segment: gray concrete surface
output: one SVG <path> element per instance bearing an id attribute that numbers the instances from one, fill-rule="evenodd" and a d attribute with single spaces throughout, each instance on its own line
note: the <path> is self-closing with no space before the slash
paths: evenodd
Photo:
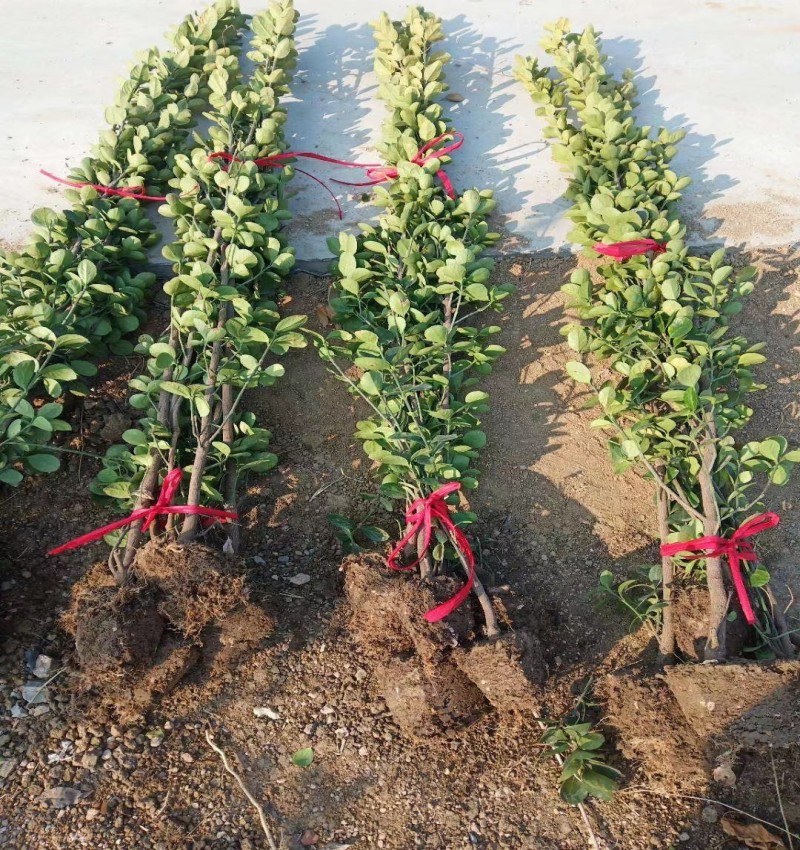
<path id="1" fill-rule="evenodd" d="M 463 102 L 450 105 L 454 122 L 467 138 L 449 171 L 457 186 L 493 187 L 497 194 L 504 250 L 527 252 L 564 249 L 567 227 L 562 215 L 563 178 L 551 160 L 528 97 L 509 74 L 515 53 L 537 50 L 545 22 L 564 14 L 576 28 L 591 23 L 603 30 L 612 68 L 634 67 L 641 90 L 641 120 L 689 130 L 675 168 L 695 179 L 685 201 L 695 241 L 720 240 L 752 248 L 793 244 L 800 235 L 800 93 L 800 4 L 795 0 L 764 2 L 674 0 L 669 4 L 638 0 L 559 0 L 558 4 L 529 0 L 431 0 L 426 6 L 443 17 L 453 62 L 447 74 L 452 90 L 464 96 Z M 6 139 L 0 167 L 0 241 L 18 244 L 29 230 L 28 216 L 38 205 L 58 206 L 61 190 L 38 174 L 39 167 L 62 173 L 83 155 L 94 141 L 121 75 L 139 49 L 163 42 L 162 33 L 198 4 L 181 0 L 140 0 L 134 3 L 103 0 L 3 0 L 0 60 L 0 128 Z M 406 2 L 296 0 L 301 16 L 298 37 L 300 59 L 290 111 L 289 133 L 293 147 L 368 161 L 385 112 L 375 98 L 375 80 L 371 70 L 373 42 L 368 23 L 381 8 L 402 15 Z M 303 261 L 327 257 L 325 238 L 340 227 L 331 201 L 314 182 L 297 177 L 292 241 Z M 346 226 L 370 216 L 371 211 L 341 189 Z M 310 167 L 319 177 L 349 176 L 315 164 Z M 257 11 L 258 1 L 243 0 L 245 11 Z"/>

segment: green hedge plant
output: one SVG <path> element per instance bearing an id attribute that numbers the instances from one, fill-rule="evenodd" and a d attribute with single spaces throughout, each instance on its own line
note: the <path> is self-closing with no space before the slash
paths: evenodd
<path id="1" fill-rule="evenodd" d="M 159 238 L 138 199 L 109 196 L 87 187 L 64 192 L 73 206 L 61 212 L 43 208 L 32 213 L 35 234 L 23 250 L 0 252 L 0 482 L 17 486 L 26 472 L 51 472 L 59 467 L 59 457 L 50 445 L 54 433 L 69 430 L 60 400 L 66 391 L 78 396 L 86 393 L 85 378 L 95 375 L 99 357 L 132 352 L 132 345 L 126 338 L 144 319 L 142 304 L 155 276 L 142 270 L 146 252 Z M 152 48 L 135 64 L 106 115 L 108 125 L 90 155 L 68 175 L 71 181 L 164 194 L 176 154 L 186 143 L 192 125 L 209 92 L 208 68 L 232 58 L 229 44 L 237 39 L 244 22 L 235 0 L 220 0 L 200 15 L 187 17 L 172 37 L 171 49 L 166 54 Z"/>
<path id="2" fill-rule="evenodd" d="M 286 112 L 279 100 L 287 95 L 296 56 L 293 37 L 297 15 L 290 0 L 285 1 L 252 18 L 253 37 L 248 57 L 255 67 L 250 79 L 244 80 L 238 60 L 220 62 L 210 75 L 211 105 L 209 139 L 198 141 L 191 153 L 176 156 L 171 184 L 175 190 L 159 211 L 175 223 L 176 241 L 164 248 L 164 255 L 173 262 L 174 277 L 164 286 L 171 302 L 170 326 L 159 339 L 142 336 L 137 350 L 149 357 L 144 372 L 131 381 L 131 406 L 142 414 L 135 427 L 123 434 L 124 444 L 110 448 L 92 491 L 126 508 L 152 506 L 162 481 L 174 469 L 182 469 L 189 478 L 180 503 L 192 506 L 220 503 L 234 511 L 238 478 L 248 472 L 264 472 L 274 465 L 277 457 L 268 451 L 269 432 L 257 425 L 254 414 L 240 409 L 245 390 L 272 385 L 285 371 L 276 359 L 291 348 L 304 346 L 305 338 L 297 331 L 305 323 L 305 316 L 280 317 L 274 300 L 281 282 L 295 264 L 281 229 L 288 216 L 283 192 L 293 168 L 259 169 L 251 160 L 283 152 Z M 110 563 L 117 580 L 125 582 L 142 537 L 138 523 L 115 539 Z M 199 516 L 188 515 L 178 530 L 171 516 L 166 527 L 185 543 L 193 542 L 201 531 Z M 231 163 L 211 156 L 219 152 L 233 156 Z M 229 540 L 236 549 L 235 529 Z"/>
<path id="3" fill-rule="evenodd" d="M 491 282 L 493 263 L 483 252 L 499 239 L 485 221 L 495 206 L 491 191 L 471 189 L 451 199 L 439 174 L 448 160 L 446 156 L 415 163 L 423 146 L 444 136 L 431 150 L 441 150 L 453 141 L 453 131 L 440 102 L 447 89 L 443 73 L 450 56 L 435 49 L 443 37 L 440 19 L 418 8 L 411 8 L 402 22 L 392 22 L 385 14 L 373 25 L 377 46 L 375 68 L 380 84 L 379 94 L 391 113 L 384 126 L 380 155 L 397 173 L 374 191 L 374 203 L 382 210 L 376 225 L 360 224 L 358 236 L 345 231 L 328 243 L 337 256 L 332 307 L 338 327 L 319 346 L 331 370 L 364 402 L 371 415 L 359 422 L 356 433 L 379 478 L 383 499 L 407 506 L 449 482 L 458 482 L 466 492 L 478 487 L 477 459 L 487 440 L 479 421 L 488 408 L 488 394 L 477 386 L 504 349 L 493 341 L 500 327 L 473 322 L 480 314 L 498 309 L 510 288 Z M 439 527 L 432 553 L 421 558 L 420 570 L 424 579 L 442 570 L 452 537 Z M 478 582 L 475 586 L 486 615 L 488 634 L 497 633 L 489 599 Z M 463 526 L 473 518 L 467 512 L 455 512 L 456 523 Z M 357 369 L 357 379 L 345 365 L 349 362 Z"/>
<path id="4" fill-rule="evenodd" d="M 684 133 L 639 125 L 635 113 L 636 88 L 630 71 L 618 78 L 607 71 L 598 35 L 591 27 L 576 34 L 563 19 L 550 26 L 543 46 L 554 65 L 542 68 L 535 58 L 520 59 L 515 73 L 533 97 L 554 157 L 570 177 L 566 197 L 572 202 L 570 239 L 596 258 L 592 245 L 646 239 L 659 243 L 659 249 L 626 259 L 602 262 L 595 271 L 579 267 L 563 289 L 578 320 L 562 329 L 570 346 L 585 358 L 611 368 L 614 378 L 599 381 L 581 359 L 568 364 L 569 375 L 591 389 L 600 414 L 591 426 L 605 430 L 614 471 L 636 469 L 655 485 L 658 531 L 662 543 L 688 541 L 706 535 L 728 537 L 748 519 L 764 510 L 764 495 L 769 484 L 784 485 L 800 456 L 781 435 L 744 443 L 738 433 L 751 417 L 750 393 L 761 388 L 752 369 L 765 361 L 761 344 L 754 345 L 731 328 L 731 319 L 741 311 L 756 279 L 755 268 L 734 269 L 723 248 L 706 257 L 689 251 L 677 202 L 690 180 L 670 167 Z M 725 565 L 719 557 L 662 559 L 661 653 L 667 658 L 675 654 L 672 595 L 676 564 L 679 578 L 704 578 L 708 588 L 707 659 L 725 659 L 728 616 L 741 616 Z M 762 647 L 783 655 L 792 654 L 792 642 L 768 586 L 769 573 L 750 560 L 743 566 Z"/>

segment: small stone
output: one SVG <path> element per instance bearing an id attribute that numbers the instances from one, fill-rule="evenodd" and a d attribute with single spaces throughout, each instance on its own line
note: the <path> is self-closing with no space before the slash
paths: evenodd
<path id="1" fill-rule="evenodd" d="M 362 668 L 358 668 L 355 673 L 355 677 L 358 682 L 363 682 L 367 678 L 368 674 L 366 670 Z"/>
<path id="2" fill-rule="evenodd" d="M 39 704 L 41 705 L 36 705 L 32 708 L 31 713 L 34 716 L 41 716 L 50 712 L 50 706 L 46 704 Z"/>
<path id="3" fill-rule="evenodd" d="M 262 556 L 258 555 L 257 555 L 253 557 L 253 562 L 258 566 L 262 566 L 260 567 L 266 566 L 266 561 Z"/>
<path id="4" fill-rule="evenodd" d="M 455 103 L 459 103 L 464 100 L 464 96 L 458 93 L 454 92 L 450 92 L 444 97 L 447 101 Z"/>
<path id="5" fill-rule="evenodd" d="M 121 438 L 123 433 L 131 427 L 131 419 L 126 415 L 119 413 L 113 413 L 106 421 L 103 427 L 99 432 L 101 438 L 105 441 L 111 443 L 117 443 Z"/>
<path id="6" fill-rule="evenodd" d="M 321 714 L 326 715 L 331 715 L 335 713 L 335 708 L 329 704 L 326 704 L 320 711 Z"/>
<path id="7" fill-rule="evenodd" d="M 83 795 L 80 790 L 66 786 L 57 786 L 44 791 L 41 796 L 41 799 L 47 802 L 54 808 L 59 809 L 68 807 L 78 802 Z"/>
<path id="8" fill-rule="evenodd" d="M 11 717 L 17 719 L 27 717 L 28 713 L 22 705 L 18 703 L 16 703 L 11 707 L 10 711 Z"/>
<path id="9" fill-rule="evenodd" d="M 306 584 L 311 581 L 311 575 L 304 573 L 298 573 L 288 579 L 290 583 L 296 586 L 301 586 Z"/>
<path id="10" fill-rule="evenodd" d="M 278 711 L 267 706 L 261 706 L 259 707 L 253 707 L 253 715 L 258 718 L 267 718 L 273 720 L 281 719 Z"/>
<path id="11" fill-rule="evenodd" d="M 91 821 L 95 819 L 100 816 L 101 812 L 97 809 L 93 808 L 86 809 L 85 817 L 87 821 Z"/>
<path id="12" fill-rule="evenodd" d="M 84 768 L 90 769 L 95 768 L 97 764 L 99 759 L 97 753 L 85 753 L 82 758 L 81 763 Z"/>
<path id="13" fill-rule="evenodd" d="M 37 656 L 32 672 L 35 677 L 41 679 L 47 679 L 52 673 L 52 669 L 54 665 L 54 660 L 52 657 L 42 654 Z"/>
<path id="14" fill-rule="evenodd" d="M 30 681 L 21 688 L 21 693 L 22 699 L 30 705 L 47 703 L 47 690 L 44 686 L 44 682 L 34 681 Z"/>
<path id="15" fill-rule="evenodd" d="M 732 787 L 736 785 L 737 778 L 736 775 L 730 766 L 722 764 L 713 769 L 713 779 L 717 782 L 726 787 Z"/>
<path id="16" fill-rule="evenodd" d="M 367 747 L 365 746 L 361 746 L 358 751 L 359 756 L 363 757 L 367 756 L 369 752 Z"/>
<path id="17" fill-rule="evenodd" d="M 702 820 L 707 823 L 716 823 L 719 818 L 719 811 L 712 805 L 708 805 L 703 808 L 701 814 Z"/>
<path id="18" fill-rule="evenodd" d="M 193 756 L 187 752 L 182 752 L 180 755 L 180 759 L 186 764 L 192 764 L 194 760 Z"/>
<path id="19" fill-rule="evenodd" d="M 18 763 L 18 759 L 0 759 L 0 779 L 7 779 L 13 772 L 16 768 Z"/>
<path id="20" fill-rule="evenodd" d="M 678 837 L 680 842 L 686 842 L 690 840 L 690 836 L 689 833 L 685 832 L 681 832 Z"/>
<path id="21" fill-rule="evenodd" d="M 320 838 L 319 834 L 310 829 L 305 829 L 300 838 L 300 842 L 302 846 L 306 847 L 315 845 L 319 842 Z"/>

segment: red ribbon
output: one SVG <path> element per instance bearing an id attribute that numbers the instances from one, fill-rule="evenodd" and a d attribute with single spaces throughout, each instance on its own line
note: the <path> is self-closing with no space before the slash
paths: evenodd
<path id="1" fill-rule="evenodd" d="M 448 155 L 462 146 L 464 142 L 464 135 L 458 131 L 444 134 L 426 143 L 410 161 L 419 166 L 423 166 L 432 159 L 436 159 Z M 384 181 L 397 179 L 399 175 L 396 167 L 379 164 L 368 164 L 348 163 L 339 161 L 339 164 L 355 167 L 363 168 L 370 180 L 359 183 L 354 183 L 337 180 L 333 181 L 343 185 L 356 186 L 367 186 L 376 185 Z M 437 174 L 448 197 L 454 200 L 456 199 L 456 193 L 451 180 L 444 170 L 440 169 Z M 434 150 L 441 142 L 450 137 L 454 139 L 453 143 L 438 150 Z"/>
<path id="2" fill-rule="evenodd" d="M 159 516 L 171 514 L 197 515 L 225 520 L 235 520 L 239 518 L 237 513 L 196 505 L 186 505 L 172 506 L 171 503 L 180 486 L 183 473 L 181 469 L 175 468 L 168 473 L 163 482 L 157 501 L 150 507 L 136 509 L 127 517 L 92 531 L 74 539 L 48 552 L 48 555 L 58 555 L 65 551 L 81 547 L 98 540 L 110 533 L 143 519 L 141 530 L 145 533 Z"/>
<path id="3" fill-rule="evenodd" d="M 107 186 L 85 182 L 76 182 L 67 180 L 59 177 L 47 171 L 40 169 L 40 173 L 50 179 L 62 184 L 75 188 L 82 188 L 89 187 L 101 194 L 126 198 L 134 198 L 141 201 L 158 201 L 163 202 L 167 200 L 166 196 L 152 196 L 144 194 L 144 187 L 140 186 L 120 188 L 119 189 Z"/>
<path id="4" fill-rule="evenodd" d="M 438 521 L 441 526 L 452 534 L 456 545 L 464 557 L 470 570 L 466 584 L 450 599 L 427 612 L 423 618 L 429 622 L 436 622 L 446 617 L 459 607 L 467 597 L 473 586 L 475 571 L 474 557 L 466 536 L 453 522 L 449 508 L 444 499 L 450 494 L 459 490 L 461 486 L 459 482 L 452 482 L 442 486 L 426 497 L 414 500 L 406 509 L 405 518 L 407 526 L 406 533 L 393 549 L 387 560 L 387 565 L 392 569 L 402 571 L 414 570 L 430 547 L 434 521 Z M 419 556 L 412 564 L 405 566 L 398 564 L 397 560 L 407 545 L 416 538 L 420 529 L 423 529 L 423 546 Z"/>
<path id="5" fill-rule="evenodd" d="M 628 260 L 634 256 L 652 252 L 658 254 L 666 252 L 666 244 L 649 238 L 645 239 L 626 241 L 610 244 L 597 243 L 592 247 L 596 252 L 616 259 L 620 261 Z"/>
<path id="6" fill-rule="evenodd" d="M 780 523 L 780 517 L 771 511 L 759 515 L 744 523 L 728 538 L 711 535 L 702 537 L 691 541 L 663 544 L 660 549 L 662 555 L 669 556 L 685 553 L 696 553 L 704 558 L 717 557 L 727 557 L 738 598 L 746 620 L 751 626 L 757 622 L 751 605 L 740 566 L 741 561 L 756 561 L 757 556 L 750 538 Z"/>
<path id="7" fill-rule="evenodd" d="M 305 158 L 350 168 L 358 168 L 364 170 L 368 180 L 363 182 L 351 182 L 334 179 L 335 183 L 348 186 L 372 186 L 388 180 L 394 180 L 399 176 L 397 168 L 379 163 L 359 163 L 347 161 L 308 151 L 290 151 L 251 160 L 243 160 L 227 152 L 219 151 L 209 155 L 210 160 L 220 159 L 228 163 L 252 162 L 259 167 L 267 168 L 282 167 L 297 158 Z M 429 161 L 449 154 L 463 145 L 465 137 L 459 131 L 442 135 L 428 142 L 420 149 L 411 162 L 422 167 Z M 329 193 L 337 207 L 339 218 L 343 218 L 341 206 L 329 186 L 316 176 L 297 167 L 296 170 L 318 183 Z M 440 170 L 437 174 L 448 197 L 455 199 L 456 195 L 452 182 L 444 171 Z M 433 149 L 450 136 L 454 139 L 453 143 L 438 150 Z"/>

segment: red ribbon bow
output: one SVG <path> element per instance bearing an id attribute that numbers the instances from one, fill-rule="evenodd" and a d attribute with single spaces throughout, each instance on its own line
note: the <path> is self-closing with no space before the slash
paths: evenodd
<path id="1" fill-rule="evenodd" d="M 114 531 L 143 519 L 142 530 L 145 533 L 159 516 L 171 514 L 196 515 L 225 520 L 239 520 L 238 513 L 196 505 L 181 505 L 175 506 L 170 505 L 179 488 L 183 474 L 181 468 L 175 468 L 168 473 L 164 480 L 157 500 L 151 507 L 135 509 L 129 516 L 80 536 L 48 552 L 48 555 L 58 555 L 65 551 L 81 547 L 100 539 Z"/>
<path id="2" fill-rule="evenodd" d="M 370 180 L 363 182 L 351 182 L 334 179 L 335 183 L 348 186 L 372 186 L 398 177 L 398 168 L 378 163 L 359 163 L 347 161 L 308 151 L 289 151 L 251 160 L 243 160 L 227 152 L 219 151 L 209 155 L 210 160 L 220 159 L 227 163 L 235 163 L 251 162 L 258 167 L 268 168 L 283 167 L 293 159 L 305 158 L 345 167 L 363 169 Z M 422 147 L 411 161 L 422 167 L 430 160 L 444 156 L 461 147 L 464 142 L 464 136 L 459 131 L 442 135 L 428 142 Z M 296 171 L 303 174 L 321 185 L 330 195 L 337 207 L 339 218 L 343 218 L 342 208 L 332 190 L 324 181 L 307 171 L 296 167 Z M 438 176 L 448 197 L 455 199 L 456 195 L 452 182 L 444 170 L 439 170 Z M 453 143 L 433 152 L 429 153 L 444 140 L 451 137 L 455 139 Z"/>
<path id="3" fill-rule="evenodd" d="M 653 252 L 657 254 L 666 252 L 666 244 L 649 238 L 636 240 L 626 241 L 610 244 L 597 243 L 592 247 L 596 252 L 616 259 L 620 261 L 625 261 L 637 255 Z"/>
<path id="4" fill-rule="evenodd" d="M 410 161 L 419 166 L 423 166 L 432 159 L 436 159 L 448 155 L 462 146 L 464 142 L 464 135 L 458 131 L 441 135 L 426 143 Z M 362 168 L 370 179 L 364 182 L 356 183 L 335 180 L 338 184 L 353 186 L 371 186 L 390 180 L 397 179 L 399 175 L 397 167 L 378 164 L 364 164 L 339 162 L 339 164 Z M 448 197 L 455 200 L 456 193 L 451 180 L 444 170 L 440 169 L 437 174 Z M 438 145 L 446 139 L 452 137 L 454 141 L 442 148 L 435 150 Z"/>
<path id="5" fill-rule="evenodd" d="M 50 179 L 62 184 L 75 188 L 83 188 L 88 187 L 92 188 L 101 194 L 126 198 L 134 198 L 141 201 L 158 201 L 163 202 L 167 200 L 166 196 L 152 196 L 144 194 L 144 187 L 140 186 L 117 188 L 85 182 L 76 182 L 67 180 L 59 177 L 41 168 L 40 173 Z"/>
<path id="6" fill-rule="evenodd" d="M 744 581 L 740 565 L 742 561 L 757 561 L 757 556 L 750 538 L 780 523 L 780 517 L 772 511 L 758 515 L 744 523 L 728 538 L 711 535 L 685 542 L 668 543 L 660 546 L 662 556 L 671 556 L 684 553 L 695 553 L 705 558 L 714 557 L 727 557 L 738 598 L 746 620 L 749 625 L 754 625 L 756 620 Z"/>
<path id="7" fill-rule="evenodd" d="M 448 495 L 459 490 L 461 486 L 459 482 L 452 482 L 442 486 L 426 497 L 414 500 L 406 509 L 405 518 L 407 526 L 406 533 L 393 549 L 387 560 L 387 564 L 392 570 L 409 571 L 416 567 L 430 548 L 434 520 L 452 534 L 455 544 L 463 555 L 469 569 L 469 575 L 466 584 L 450 599 L 430 610 L 423 616 L 427 622 L 437 622 L 450 614 L 459 607 L 469 594 L 473 586 L 475 570 L 474 557 L 466 536 L 454 523 L 448 506 L 444 500 Z M 412 564 L 405 566 L 398 564 L 397 560 L 407 545 L 416 538 L 421 527 L 423 531 L 423 546 L 418 558 Z"/>

